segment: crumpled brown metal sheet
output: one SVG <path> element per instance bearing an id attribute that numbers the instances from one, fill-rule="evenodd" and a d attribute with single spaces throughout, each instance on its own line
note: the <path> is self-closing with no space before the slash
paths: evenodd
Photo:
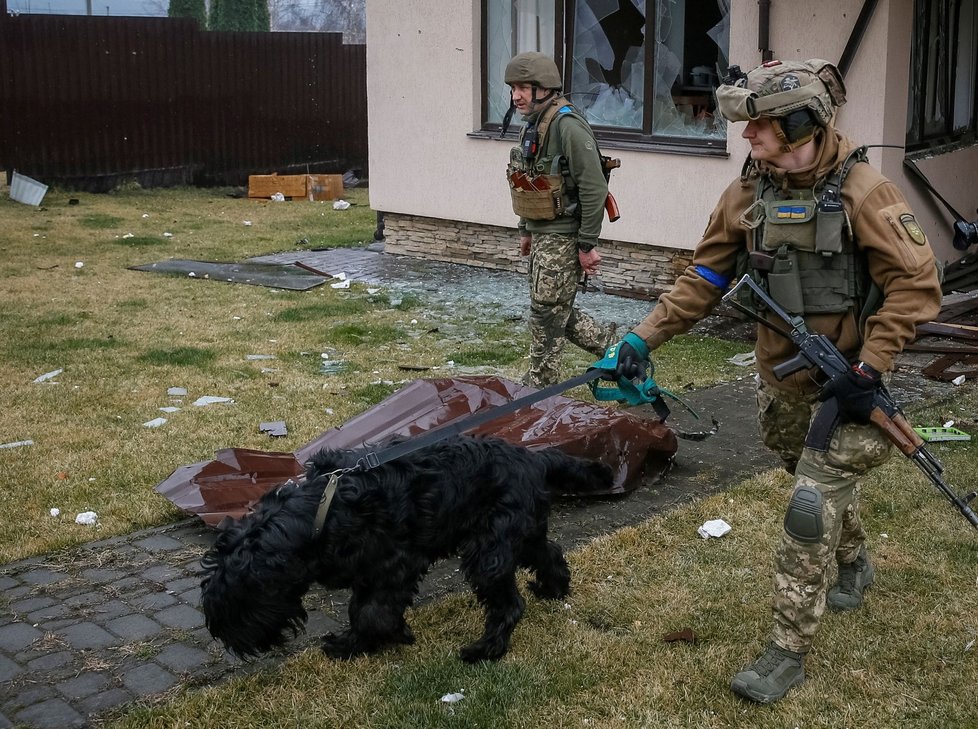
<path id="1" fill-rule="evenodd" d="M 225 517 L 240 518 L 268 489 L 302 474 L 302 465 L 321 448 L 345 449 L 377 446 L 392 437 L 411 437 L 460 420 L 486 408 L 497 407 L 532 393 L 534 389 L 491 375 L 416 380 L 342 426 L 329 430 L 292 453 L 279 453 L 230 448 L 219 451 L 215 460 L 181 467 L 155 489 L 181 509 L 200 516 L 208 525 L 216 525 Z M 675 433 L 662 423 L 637 417 L 624 411 L 556 395 L 490 421 L 467 433 L 474 435 L 490 435 L 533 450 L 555 446 L 568 454 L 607 463 L 616 475 L 611 489 L 585 495 L 600 496 L 625 493 L 637 487 L 644 478 L 655 478 L 667 468 L 678 447 Z"/>

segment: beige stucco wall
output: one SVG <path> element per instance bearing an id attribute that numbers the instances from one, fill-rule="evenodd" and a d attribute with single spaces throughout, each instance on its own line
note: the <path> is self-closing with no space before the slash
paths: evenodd
<path id="1" fill-rule="evenodd" d="M 479 126 L 480 2 L 473 0 L 448 4 L 431 0 L 367 0 L 367 53 L 371 207 L 379 211 L 499 226 L 515 226 L 503 174 L 511 141 L 468 137 Z M 740 136 L 744 124 L 730 125 L 727 158 L 615 149 L 606 143 L 605 152 L 621 158 L 623 166 L 613 173 L 611 186 L 622 211 L 622 220 L 604 226 L 604 238 L 687 250 L 696 243 L 721 190 L 738 175 L 748 149 Z M 880 0 L 848 75 L 849 102 L 839 113 L 838 126 L 862 144 L 904 144 L 913 0 Z M 817 57 L 835 61 L 841 56 L 864 0 L 825 0 L 807 4 L 772 2 L 770 42 L 775 58 L 798 59 Z M 953 260 L 947 215 L 903 173 L 901 150 L 872 150 L 870 161 L 904 188 L 942 260 Z M 922 162 L 920 166 L 942 192 L 966 216 L 973 210 L 978 192 L 978 147 Z M 760 62 L 757 41 L 757 0 L 733 0 L 731 18 L 731 60 L 747 69 Z"/>

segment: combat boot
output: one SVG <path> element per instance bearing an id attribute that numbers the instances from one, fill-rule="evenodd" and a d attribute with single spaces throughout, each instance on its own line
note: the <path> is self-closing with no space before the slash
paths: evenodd
<path id="1" fill-rule="evenodd" d="M 743 670 L 735 675 L 731 684 L 731 691 L 743 697 L 761 703 L 773 703 L 783 698 L 790 688 L 803 682 L 805 678 L 804 667 L 805 654 L 789 651 L 771 642 L 763 654 Z"/>
<path id="2" fill-rule="evenodd" d="M 833 611 L 842 611 L 858 609 L 863 605 L 863 591 L 873 583 L 875 571 L 864 545 L 860 550 L 857 557 L 853 562 L 839 565 L 838 572 L 838 581 L 827 593 L 827 604 Z"/>

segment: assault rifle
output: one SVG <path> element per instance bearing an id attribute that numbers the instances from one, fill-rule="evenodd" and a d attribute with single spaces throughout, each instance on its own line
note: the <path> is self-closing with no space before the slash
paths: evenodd
<path id="1" fill-rule="evenodd" d="M 843 376 L 851 367 L 849 362 L 827 336 L 809 332 L 801 316 L 791 315 L 781 307 L 748 275 L 744 275 L 736 285 L 723 296 L 723 300 L 780 335 L 791 340 L 800 349 L 798 354 L 773 368 L 774 375 L 779 381 L 800 370 L 816 367 L 830 379 L 836 376 Z M 923 439 L 916 433 L 884 385 L 878 388 L 870 419 L 904 455 L 908 457 L 947 498 L 974 527 L 978 529 L 978 516 L 968 505 L 978 494 L 974 491 L 961 498 L 942 478 L 943 467 L 939 460 L 926 450 Z M 838 422 L 838 402 L 834 396 L 824 402 L 810 428 L 805 445 L 820 451 L 827 451 L 830 437 Z M 787 328 L 775 324 L 770 319 L 737 299 L 744 294 L 751 295 L 761 302 L 768 311 L 786 324 Z"/>

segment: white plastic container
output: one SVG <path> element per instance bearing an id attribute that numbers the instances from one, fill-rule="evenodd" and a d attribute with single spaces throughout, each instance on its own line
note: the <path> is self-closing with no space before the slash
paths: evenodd
<path id="1" fill-rule="evenodd" d="M 9 194 L 11 199 L 28 205 L 39 206 L 48 189 L 48 186 L 15 171 L 12 175 L 10 190 Z"/>

